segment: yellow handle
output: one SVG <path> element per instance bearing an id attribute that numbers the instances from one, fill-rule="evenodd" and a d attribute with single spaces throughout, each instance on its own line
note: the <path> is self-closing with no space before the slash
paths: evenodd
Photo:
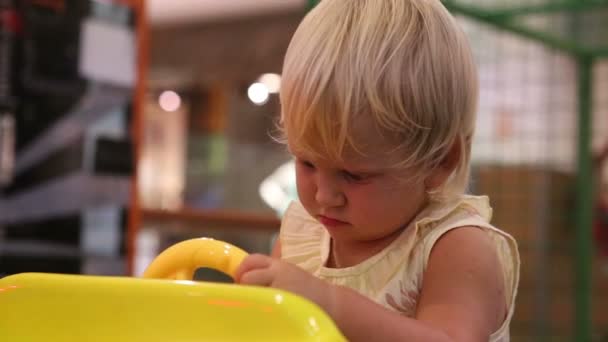
<path id="1" fill-rule="evenodd" d="M 145 271 L 143 277 L 146 278 L 156 278 L 182 280 L 192 280 L 195 270 L 202 267 L 218 270 L 234 278 L 235 272 L 239 265 L 248 254 L 241 249 L 225 242 L 207 238 L 200 238 L 183 241 L 168 248 L 155 258 Z"/>

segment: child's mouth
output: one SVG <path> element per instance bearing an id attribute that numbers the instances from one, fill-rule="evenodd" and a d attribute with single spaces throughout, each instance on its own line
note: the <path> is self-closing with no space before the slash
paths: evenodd
<path id="1" fill-rule="evenodd" d="M 349 224 L 346 222 L 327 217 L 322 215 L 318 215 L 318 218 L 319 222 L 326 226 L 331 227 L 335 227 L 344 225 Z"/>

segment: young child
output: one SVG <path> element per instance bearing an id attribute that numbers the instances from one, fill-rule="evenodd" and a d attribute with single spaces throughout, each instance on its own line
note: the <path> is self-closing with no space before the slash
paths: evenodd
<path id="1" fill-rule="evenodd" d="M 292 203 L 284 215 L 279 239 L 272 256 L 250 255 L 237 270 L 236 281 L 243 284 L 270 286 L 294 292 L 315 302 L 330 315 L 347 338 L 353 341 L 508 341 L 519 275 L 519 259 L 516 244 L 512 237 L 489 224 L 491 210 L 486 197 L 465 196 L 477 100 L 476 70 L 467 40 L 453 19 L 438 0 L 323 0 L 302 22 L 292 39 L 285 58 L 281 94 L 281 126 L 287 146 L 295 158 L 297 185 L 300 203 Z"/>

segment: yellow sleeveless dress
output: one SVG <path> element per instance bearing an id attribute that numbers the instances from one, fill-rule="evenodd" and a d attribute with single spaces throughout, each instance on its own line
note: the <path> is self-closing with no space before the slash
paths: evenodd
<path id="1" fill-rule="evenodd" d="M 282 258 L 287 261 L 333 284 L 350 287 L 387 308 L 411 317 L 415 315 L 416 306 L 422 286 L 423 276 L 432 248 L 441 236 L 452 229 L 467 226 L 474 226 L 483 229 L 493 241 L 503 270 L 506 301 L 508 308 L 508 313 L 501 327 L 491 335 L 490 342 L 509 342 L 509 326 L 513 313 L 519 278 L 520 261 L 516 242 L 510 235 L 490 225 L 492 210 L 486 196 L 462 196 L 453 201 L 445 203 L 432 203 L 419 214 L 397 239 L 379 253 L 355 266 L 337 269 L 325 267 L 330 251 L 330 236 L 322 225 L 307 213 L 300 203 L 294 201 L 286 211 L 282 222 L 280 236 Z"/>

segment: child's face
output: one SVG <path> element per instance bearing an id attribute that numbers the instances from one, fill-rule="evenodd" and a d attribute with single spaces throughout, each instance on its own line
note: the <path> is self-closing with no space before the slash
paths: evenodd
<path id="1" fill-rule="evenodd" d="M 392 161 L 385 157 L 347 157 L 343 163 L 314 159 L 304 153 L 292 151 L 296 159 L 296 168 L 297 186 L 300 200 L 307 211 L 324 225 L 336 243 L 342 243 L 369 246 L 379 244 L 381 248 L 389 244 L 426 203 L 427 197 L 423 181 L 407 180 L 413 178 L 413 173 L 407 171 L 391 169 Z"/>

